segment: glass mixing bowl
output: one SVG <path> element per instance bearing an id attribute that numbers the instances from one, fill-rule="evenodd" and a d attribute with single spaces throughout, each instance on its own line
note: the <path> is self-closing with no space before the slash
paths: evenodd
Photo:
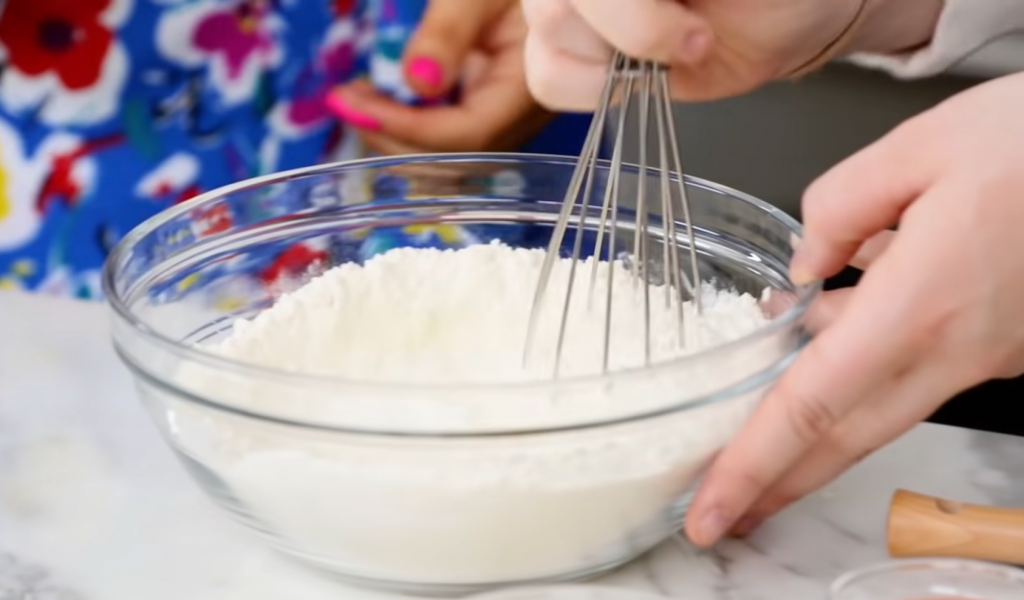
<path id="1" fill-rule="evenodd" d="M 793 288 L 785 274 L 799 224 L 779 210 L 749 196 L 696 178 L 687 178 L 703 277 L 753 295 L 770 288 L 770 323 L 757 332 L 714 349 L 648 367 L 588 377 L 502 385 L 394 385 L 285 372 L 227 360 L 201 347 L 229 334 L 233 321 L 250 318 L 327 267 L 364 259 L 394 244 L 463 246 L 498 239 L 515 247 L 545 247 L 575 165 L 574 158 L 514 155 L 445 155 L 378 159 L 309 168 L 245 181 L 205 194 L 150 219 L 128 235 L 108 260 L 104 277 L 117 351 L 135 377 L 139 395 L 180 460 L 212 499 L 282 552 L 360 584 L 418 593 L 451 594 L 593 576 L 635 558 L 680 529 L 692 487 L 711 457 L 725 445 L 806 340 L 801 317 L 821 286 Z M 583 218 L 583 247 L 592 249 L 600 211 L 591 205 Z M 628 209 L 619 220 L 620 258 L 636 232 Z M 558 402 L 560 417 L 538 422 L 531 407 Z M 648 171 L 649 206 L 658 206 L 659 174 Z M 608 177 L 608 164 L 599 164 L 593 195 L 599 199 Z M 638 170 L 626 166 L 621 189 L 636 189 Z M 664 231 L 655 217 L 647 234 L 656 242 Z M 570 229 L 561 251 L 570 252 L 577 230 Z M 676 244 L 688 249 L 681 224 Z"/>

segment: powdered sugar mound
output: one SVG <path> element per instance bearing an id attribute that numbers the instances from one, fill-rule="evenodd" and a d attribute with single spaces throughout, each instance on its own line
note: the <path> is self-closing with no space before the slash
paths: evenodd
<path id="1" fill-rule="evenodd" d="M 545 252 L 492 243 L 455 250 L 398 248 L 360 265 L 350 263 L 335 267 L 291 294 L 283 295 L 274 306 L 250 321 L 238 321 L 231 335 L 213 350 L 224 356 L 282 370 L 381 382 L 490 383 L 537 380 L 551 377 L 571 267 L 570 259 L 557 260 L 540 308 L 535 336 L 526 365 L 522 363 L 530 312 Z M 607 295 L 611 276 L 612 317 L 609 367 L 613 370 L 643 366 L 645 353 L 645 306 L 642 286 L 632 284 L 630 271 L 621 262 L 599 263 L 591 292 L 592 260 L 577 263 L 559 375 L 574 376 L 600 373 L 603 363 Z M 768 323 L 754 297 L 704 286 L 701 315 L 690 302 L 684 305 L 681 327 L 675 299 L 669 303 L 664 286 L 649 287 L 651 361 L 663 361 L 725 343 L 750 333 Z M 678 343 L 681 330 L 685 343 Z"/>

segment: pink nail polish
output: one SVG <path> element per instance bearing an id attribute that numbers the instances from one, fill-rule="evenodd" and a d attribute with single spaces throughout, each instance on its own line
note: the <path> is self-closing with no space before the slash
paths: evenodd
<path id="1" fill-rule="evenodd" d="M 380 123 L 374 118 L 351 107 L 341 94 L 335 92 L 327 94 L 325 101 L 326 107 L 335 115 L 343 121 L 355 127 L 368 130 L 376 130 L 380 129 Z"/>
<path id="2" fill-rule="evenodd" d="M 411 61 L 408 67 L 408 75 L 433 88 L 437 88 L 444 84 L 444 71 L 442 66 L 434 59 L 423 57 L 417 57 Z"/>

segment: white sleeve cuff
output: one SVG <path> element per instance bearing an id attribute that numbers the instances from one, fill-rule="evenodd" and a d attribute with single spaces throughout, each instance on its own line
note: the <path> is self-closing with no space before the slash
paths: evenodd
<path id="1" fill-rule="evenodd" d="M 897 77 L 907 79 L 931 76 L 943 72 L 993 40 L 1016 31 L 1024 31 L 1024 0 L 946 0 L 935 34 L 929 46 L 911 53 L 899 55 L 854 54 L 849 57 L 850 61 L 861 66 L 884 70 Z"/>

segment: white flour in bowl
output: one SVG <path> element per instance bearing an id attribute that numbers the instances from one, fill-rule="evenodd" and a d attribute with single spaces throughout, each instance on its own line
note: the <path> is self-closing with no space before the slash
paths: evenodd
<path id="1" fill-rule="evenodd" d="M 215 349 L 224 356 L 276 369 L 390 383 L 495 383 L 550 379 L 571 268 L 570 259 L 558 260 L 550 278 L 526 369 L 522 364 L 529 314 L 545 252 L 492 243 L 458 250 L 398 248 L 360 265 L 352 263 L 336 267 L 287 296 L 251 321 L 238 321 L 230 337 Z M 651 359 L 656 362 L 707 349 L 741 337 L 767 324 L 755 297 L 705 288 L 703 314 L 697 315 L 691 303 L 686 305 L 683 328 L 685 344 L 679 345 L 677 304 L 666 302 L 666 287 L 652 286 L 650 296 Z M 591 294 L 592 261 L 577 264 L 559 375 L 567 377 L 600 373 L 602 367 L 609 263 L 600 264 Z M 643 366 L 645 338 L 644 304 L 639 286 L 630 285 L 631 272 L 620 262 L 615 262 L 612 283 L 611 370 Z"/>
<path id="2" fill-rule="evenodd" d="M 533 429 L 604 421 L 677 405 L 698 388 L 701 394 L 729 390 L 731 397 L 645 419 L 566 431 L 474 437 L 390 437 L 281 425 L 170 399 L 171 435 L 177 447 L 220 479 L 233 498 L 225 502 L 250 515 L 286 549 L 345 574 L 381 581 L 431 585 L 483 585 L 586 573 L 632 558 L 678 528 L 688 489 L 707 462 L 740 427 L 770 382 L 730 389 L 786 358 L 784 344 L 768 341 L 691 368 L 669 364 L 658 377 L 642 371 L 644 304 L 625 267 L 617 263 L 614 272 L 611 367 L 635 369 L 608 379 L 594 377 L 563 386 L 550 383 L 553 352 L 569 270 L 567 259 L 555 265 L 528 367 L 522 368 L 524 335 L 543 253 L 494 244 L 455 251 L 397 249 L 360 266 L 344 264 L 318 277 L 250 321 L 237 322 L 229 337 L 210 349 L 223 356 L 280 370 L 338 377 L 377 384 L 303 387 L 270 380 L 251 383 L 220 370 L 189 365 L 179 374 L 182 387 L 224 404 L 304 422 L 361 428 L 373 426 L 410 431 Z M 705 288 L 703 314 L 685 305 L 685 345 L 678 344 L 675 306 L 665 303 L 664 287 L 651 286 L 651 355 L 660 362 L 738 339 L 768 323 L 754 296 Z M 598 269 L 593 306 L 588 308 L 590 263 L 579 264 L 564 349 L 563 375 L 597 375 L 602 365 L 608 263 Z M 381 381 L 406 384 L 392 392 Z M 451 383 L 471 384 L 467 388 L 431 386 Z"/>

